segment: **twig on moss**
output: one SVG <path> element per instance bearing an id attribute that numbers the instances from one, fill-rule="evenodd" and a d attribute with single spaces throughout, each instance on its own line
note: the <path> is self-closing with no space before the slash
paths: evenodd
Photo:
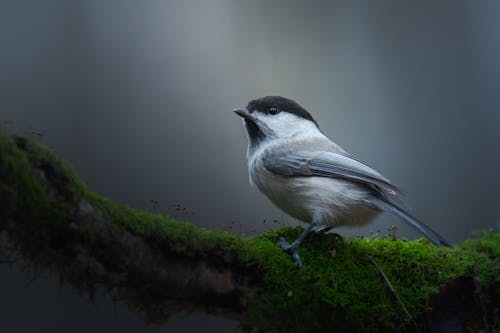
<path id="1" fill-rule="evenodd" d="M 383 278 L 386 284 L 391 292 L 395 297 L 402 310 L 418 330 L 418 327 L 412 316 L 409 312 L 399 296 L 399 295 L 392 285 L 390 281 L 385 273 L 382 269 L 377 263 L 373 257 L 369 256 L 368 257 L 372 263 L 378 270 Z"/>
<path id="2" fill-rule="evenodd" d="M 478 278 L 479 274 L 478 273 L 477 261 L 475 258 L 474 263 L 474 278 L 473 278 L 475 289 L 475 293 L 477 294 L 480 305 L 482 319 L 483 323 L 484 331 L 486 333 L 490 333 L 487 316 L 486 308 L 482 291 Z"/>

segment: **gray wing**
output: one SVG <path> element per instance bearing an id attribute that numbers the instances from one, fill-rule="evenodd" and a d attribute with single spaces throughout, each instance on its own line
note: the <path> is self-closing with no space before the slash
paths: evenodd
<path id="1" fill-rule="evenodd" d="M 390 183 L 389 180 L 376 171 L 362 163 L 348 156 L 332 152 L 324 151 L 305 151 L 303 152 L 288 152 L 280 154 L 275 152 L 266 155 L 263 159 L 263 163 L 265 168 L 273 173 L 286 177 L 307 176 L 314 176 L 335 178 L 339 178 L 361 183 L 368 185 L 376 185 L 390 192 L 399 192 L 398 188 Z"/>
<path id="2" fill-rule="evenodd" d="M 401 194 L 400 190 L 379 173 L 366 165 L 350 157 L 345 155 L 327 151 L 313 151 L 293 152 L 289 151 L 280 154 L 275 151 L 263 157 L 263 164 L 265 168 L 271 172 L 285 177 L 312 176 L 336 178 L 344 179 L 359 183 L 366 186 L 368 190 L 372 192 L 374 199 L 372 203 L 380 209 L 388 211 L 404 220 L 407 223 L 425 236 L 432 242 L 437 245 L 441 245 L 450 246 L 448 242 L 436 232 L 413 216 L 405 206 L 401 198 Z"/>

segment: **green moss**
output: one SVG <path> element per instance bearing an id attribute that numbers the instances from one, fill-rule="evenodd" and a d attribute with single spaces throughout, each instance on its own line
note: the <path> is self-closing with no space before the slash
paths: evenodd
<path id="1" fill-rule="evenodd" d="M 453 249 L 435 247 L 426 240 L 422 239 L 411 241 L 382 238 L 372 239 L 364 238 L 341 240 L 331 235 L 311 234 L 300 249 L 305 265 L 300 273 L 295 270 L 292 259 L 284 254 L 276 245 L 280 235 L 291 241 L 301 233 L 301 228 L 285 228 L 280 230 L 271 232 L 250 241 L 253 245 L 255 250 L 247 260 L 260 260 L 266 273 L 265 278 L 269 287 L 251 306 L 254 316 L 258 318 L 281 318 L 295 325 L 294 321 L 313 323 L 318 321 L 318 314 L 330 317 L 341 309 L 348 323 L 359 329 L 388 328 L 409 324 L 408 320 L 392 298 L 378 271 L 368 258 L 372 257 L 384 271 L 413 317 L 417 318 L 428 310 L 427 299 L 449 280 L 462 275 L 473 275 L 473 263 L 477 260 L 479 277 L 488 302 L 493 301 L 492 295 L 500 283 L 499 277 L 500 269 L 499 255 L 500 235 L 491 233 L 484 234 L 480 239 L 467 241 Z M 301 314 L 297 319 L 289 314 Z"/>
<path id="2" fill-rule="evenodd" d="M 20 151 L 14 141 L 14 137 L 2 135 L 0 135 L 0 173 L 3 183 L 23 195 L 16 195 L 16 201 L 15 214 L 19 217 L 24 217 L 28 214 L 44 217 L 50 205 L 50 201 L 46 193 L 31 171 L 30 165 L 26 155 Z"/>
<path id="3" fill-rule="evenodd" d="M 467 275 L 478 275 L 479 281 L 482 287 L 487 303 L 491 303 L 500 298 L 500 234 L 489 231 L 483 231 L 478 233 L 478 238 L 474 239 L 468 239 L 457 246 L 454 256 L 462 259 L 462 262 L 465 263 L 465 271 Z M 475 264 L 478 267 L 474 268 Z"/>
<path id="4" fill-rule="evenodd" d="M 302 228 L 284 228 L 255 237 L 240 237 L 224 232 L 199 228 L 189 223 L 176 221 L 164 215 L 134 209 L 111 201 L 91 191 L 77 176 L 72 167 L 42 145 L 25 139 L 0 134 L 0 181 L 18 192 L 15 210 L 16 217 L 26 219 L 31 218 L 56 227 L 73 222 L 67 218 L 76 211 L 79 202 L 84 200 L 100 210 L 110 230 L 117 233 L 126 230 L 174 253 L 202 257 L 215 253 L 231 255 L 243 271 L 260 272 L 265 282 L 264 288 L 248 298 L 248 312 L 256 323 L 268 323 L 274 319 L 283 327 L 305 324 L 322 326 L 322 319 L 330 321 L 334 315 L 349 326 L 364 330 L 408 325 L 408 320 L 394 301 L 378 271 L 368 258 L 372 257 L 385 272 L 413 317 L 417 318 L 428 310 L 427 299 L 449 280 L 459 276 L 475 274 L 474 266 L 477 262 L 477 272 L 488 302 L 493 301 L 500 283 L 500 234 L 486 233 L 476 240 L 467 240 L 453 249 L 438 248 L 423 239 L 412 241 L 379 238 L 373 239 L 359 238 L 342 240 L 334 236 L 314 233 L 308 237 L 301 248 L 304 267 L 300 272 L 295 268 L 292 258 L 276 245 L 281 235 L 291 242 L 300 234 Z M 46 170 L 51 176 L 46 180 L 58 189 L 58 193 L 49 195 L 44 182 L 40 182 L 33 172 L 36 168 Z M 81 228 L 82 237 L 92 238 Z"/>
<path id="5" fill-rule="evenodd" d="M 164 246 L 174 253 L 181 253 L 185 255 L 202 255 L 205 251 L 212 250 L 217 247 L 224 248 L 235 242 L 237 238 L 229 233 L 199 228 L 190 223 L 176 221 L 164 215 L 139 210 L 131 208 L 125 205 L 117 204 L 95 193 L 88 191 L 85 196 L 90 203 L 99 208 L 103 214 L 106 221 L 147 239 L 154 239 L 157 241 L 164 242 Z"/>

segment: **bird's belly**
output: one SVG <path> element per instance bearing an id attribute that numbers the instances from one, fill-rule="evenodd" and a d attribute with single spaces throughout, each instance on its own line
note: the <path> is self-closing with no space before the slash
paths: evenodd
<path id="1" fill-rule="evenodd" d="M 256 185 L 274 204 L 289 215 L 301 221 L 309 223 L 315 218 L 317 225 L 338 226 L 359 226 L 370 222 L 380 211 L 368 203 L 372 194 L 365 189 L 353 183 L 340 179 L 321 177 L 283 177 L 270 174 L 259 179 L 253 179 Z"/>

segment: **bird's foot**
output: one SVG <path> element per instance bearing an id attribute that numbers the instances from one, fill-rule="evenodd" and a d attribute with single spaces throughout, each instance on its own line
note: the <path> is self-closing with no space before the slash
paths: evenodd
<path id="1" fill-rule="evenodd" d="M 329 232 L 332 228 L 333 227 L 327 226 L 322 226 L 318 228 L 317 227 L 316 232 L 323 234 L 325 234 Z"/>
<path id="2" fill-rule="evenodd" d="M 335 233 L 331 233 L 331 235 L 335 237 L 336 239 L 344 241 L 342 240 L 344 240 L 342 236 L 340 234 L 333 232 Z"/>
<path id="3" fill-rule="evenodd" d="M 279 241 L 279 246 L 285 251 L 291 253 L 296 265 L 299 270 L 302 268 L 302 260 L 299 254 L 299 245 L 301 244 L 296 241 L 291 244 L 289 244 L 282 236 Z"/>

